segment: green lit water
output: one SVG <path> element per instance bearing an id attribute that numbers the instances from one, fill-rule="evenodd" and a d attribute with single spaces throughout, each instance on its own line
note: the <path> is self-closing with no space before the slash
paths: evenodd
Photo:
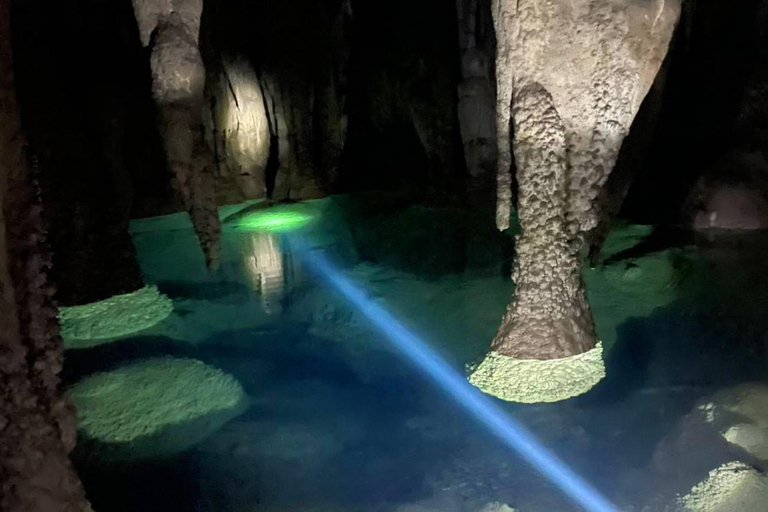
<path id="1" fill-rule="evenodd" d="M 180 215 L 134 222 L 134 237 L 146 280 L 174 300 L 174 313 L 160 324 L 130 336 L 67 352 L 67 379 L 71 384 L 95 373 L 126 368 L 148 359 L 196 360 L 205 363 L 212 380 L 231 376 L 248 398 L 228 415 L 211 414 L 187 425 L 175 419 L 166 438 L 156 432 L 123 445 L 111 461 L 85 439 L 76 457 L 95 511 L 187 511 L 222 512 L 289 511 L 477 512 L 490 502 L 507 503 L 521 512 L 564 512 L 577 509 L 486 432 L 414 368 L 388 349 L 387 342 L 351 306 L 305 271 L 295 253 L 297 237 L 326 254 L 378 302 L 421 335 L 458 368 L 484 354 L 514 288 L 508 277 L 512 236 L 495 233 L 487 220 L 456 212 L 378 203 L 369 198 L 337 198 L 269 208 L 259 203 L 225 209 L 222 264 L 216 274 L 208 275 L 189 223 Z M 687 426 L 685 418 L 713 393 L 746 382 L 768 382 L 768 261 L 764 257 L 768 237 L 759 234 L 706 237 L 677 233 L 659 234 L 644 226 L 620 225 L 613 231 L 606 247 L 607 265 L 584 273 L 600 336 L 607 348 L 607 379 L 588 395 L 564 403 L 535 406 L 507 404 L 506 408 L 577 471 L 625 510 L 659 510 L 733 454 L 723 437 L 694 439 L 700 444 L 686 445 L 677 432 L 700 428 Z M 127 389 L 124 402 L 156 392 L 158 406 L 180 407 L 191 395 L 196 408 L 224 403 L 224 393 L 211 394 L 205 380 L 183 369 L 173 378 L 152 368 L 142 395 Z M 120 394 L 110 387 L 110 407 L 120 410 Z M 163 420 L 150 416 L 143 424 L 152 425 Z"/>

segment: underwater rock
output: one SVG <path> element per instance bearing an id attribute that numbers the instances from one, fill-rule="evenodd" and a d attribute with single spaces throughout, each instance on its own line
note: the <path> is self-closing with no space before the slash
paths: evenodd
<path id="1" fill-rule="evenodd" d="M 505 504 L 496 502 L 488 504 L 477 512 L 516 512 L 515 509 Z"/>
<path id="2" fill-rule="evenodd" d="M 503 503 L 495 502 L 489 503 L 478 509 L 471 508 L 460 502 L 446 497 L 442 497 L 404 505 L 397 507 L 396 512 L 492 512 L 518 512 L 513 508 Z"/>
<path id="3" fill-rule="evenodd" d="M 201 441 L 225 423 L 245 410 L 248 400 L 240 384 L 231 376 L 198 360 L 169 358 L 154 358 L 133 363 L 110 371 L 89 376 L 77 383 L 70 389 L 72 401 L 78 412 L 81 439 L 79 450 L 95 454 L 98 460 L 104 461 L 140 459 L 177 453 Z"/>
<path id="4" fill-rule="evenodd" d="M 494 352 L 487 354 L 483 361 L 470 372 L 469 382 L 484 392 L 504 400 L 525 403 L 556 402 L 580 395 L 588 391 L 605 377 L 605 368 L 602 355 L 602 344 L 598 343 L 596 347 L 584 353 L 558 359 L 539 360 L 531 359 L 527 360 L 517 359 Z"/>
<path id="5" fill-rule="evenodd" d="M 90 304 L 60 308 L 59 317 L 61 324 L 61 333 L 67 348 L 85 348 L 100 344 L 100 340 L 107 340 L 132 334 L 153 326 L 168 317 L 173 310 L 172 300 L 160 293 L 156 286 L 147 286 L 134 292 L 116 296 Z"/>
<path id="6" fill-rule="evenodd" d="M 768 392 L 768 386 L 758 383 L 748 383 L 720 391 L 701 400 L 657 446 L 652 457 L 652 465 L 661 485 L 677 484 L 683 489 L 692 486 L 712 468 L 734 461 L 740 460 L 762 470 L 768 469 Z"/>
<path id="7" fill-rule="evenodd" d="M 694 487 L 691 492 L 680 499 L 680 503 L 687 512 L 764 512 L 768 503 L 768 477 L 742 462 L 730 462 L 711 471 L 706 479 Z"/>
<path id="8" fill-rule="evenodd" d="M 763 464 L 765 469 L 768 469 L 768 385 L 760 383 L 747 383 L 716 393 L 707 404 L 707 420 L 728 442 L 741 448 Z"/>

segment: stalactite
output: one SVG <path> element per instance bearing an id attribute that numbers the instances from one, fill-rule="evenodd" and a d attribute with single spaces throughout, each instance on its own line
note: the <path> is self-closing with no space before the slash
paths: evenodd
<path id="1" fill-rule="evenodd" d="M 477 202 L 486 200 L 486 196 L 493 188 L 492 180 L 497 158 L 495 140 L 493 74 L 493 56 L 495 41 L 492 36 L 493 30 L 488 0 L 456 0 L 459 28 L 459 44 L 461 77 L 458 94 L 458 112 L 465 159 L 469 176 L 470 198 Z"/>
<path id="2" fill-rule="evenodd" d="M 10 39 L 9 1 L 0 0 L 0 103 L 3 107 L 0 112 L 0 508 L 5 512 L 51 511 L 78 512 L 89 510 L 82 487 L 68 459 L 68 454 L 74 446 L 76 431 L 73 411 L 59 393 L 59 374 L 62 362 L 62 345 L 58 333 L 55 308 L 52 303 L 52 290 L 45 275 L 51 263 L 46 250 L 39 197 L 27 171 L 16 101 Z"/>
<path id="3" fill-rule="evenodd" d="M 206 144 L 202 126 L 203 121 L 205 70 L 198 46 L 203 0 L 134 0 L 133 4 L 143 46 L 151 48 L 151 66 L 153 95 L 159 111 L 161 131 L 164 141 L 168 163 L 175 176 L 175 182 L 183 204 L 189 213 L 209 267 L 217 265 L 220 247 L 220 228 L 215 197 L 215 164 L 211 150 Z"/>
<path id="4" fill-rule="evenodd" d="M 514 274 L 517 290 L 492 344 L 492 352 L 475 370 L 470 380 L 487 391 L 510 401 L 555 401 L 585 392 L 603 377 L 601 351 L 581 276 L 581 259 L 587 233 L 596 229 L 602 215 L 598 199 L 617 158 L 623 140 L 664 59 L 680 10 L 680 1 L 658 0 L 642 6 L 633 2 L 618 3 L 607 0 L 495 0 L 493 11 L 497 34 L 497 132 L 499 145 L 497 223 L 501 229 L 509 225 L 511 166 L 510 135 L 514 121 L 516 170 L 520 186 L 519 209 L 522 231 L 518 238 Z M 546 368 L 528 361 L 548 361 Z"/>

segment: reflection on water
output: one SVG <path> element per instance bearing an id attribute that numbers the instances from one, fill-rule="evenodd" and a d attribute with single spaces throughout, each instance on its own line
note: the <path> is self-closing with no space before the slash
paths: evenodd
<path id="1" fill-rule="evenodd" d="M 149 459 L 110 465 L 82 441 L 75 460 L 95 510 L 115 512 L 330 512 L 482 512 L 509 510 L 502 503 L 522 512 L 574 512 L 580 509 L 452 401 L 443 386 L 429 384 L 421 367 L 400 357 L 357 309 L 307 263 L 306 251 L 323 256 L 360 290 L 358 303 L 391 313 L 388 334 L 402 333 L 401 323 L 461 368 L 485 351 L 513 290 L 508 275 L 499 271 L 508 240 L 482 235 L 472 240 L 474 253 L 489 256 L 454 274 L 453 215 L 424 214 L 424 209 L 366 219 L 342 201 L 326 201 L 252 208 L 224 223 L 222 265 L 217 275 L 206 274 L 192 229 L 169 227 L 169 221 L 147 223 L 135 238 L 148 284 L 156 284 L 176 302 L 173 315 L 150 332 L 87 349 L 67 352 L 68 385 L 97 371 L 122 376 L 150 356 L 173 369 L 193 359 L 236 379 L 248 396 L 248 409 L 223 425 L 204 418 L 186 423 L 198 436 L 167 429 Z M 617 224 L 606 242 L 605 263 L 585 273 L 590 302 L 605 340 L 614 336 L 606 355 L 607 378 L 589 394 L 567 402 L 529 406 L 493 402 L 622 510 L 653 512 L 677 510 L 678 501 L 715 470 L 728 477 L 754 473 L 729 471 L 734 460 L 768 471 L 768 420 L 768 315 L 768 238 L 762 235 L 699 240 L 672 232 L 669 237 L 651 236 L 647 227 Z M 168 403 L 167 387 L 150 377 L 141 392 L 118 394 L 90 413 L 136 421 L 136 404 L 152 410 L 141 421 L 164 417 L 160 407 Z M 162 375 L 201 400 L 221 395 L 209 381 L 169 371 Z M 764 496 L 757 507 L 730 506 L 717 512 L 766 512 Z M 148 453 L 135 443 L 124 448 L 132 455 Z"/>
<path id="2" fill-rule="evenodd" d="M 242 250 L 244 267 L 250 283 L 253 289 L 258 292 L 261 298 L 264 311 L 270 314 L 278 314 L 283 311 L 281 301 L 285 293 L 286 286 L 285 257 L 281 247 L 281 243 L 277 236 L 264 232 L 255 232 L 243 237 Z"/>

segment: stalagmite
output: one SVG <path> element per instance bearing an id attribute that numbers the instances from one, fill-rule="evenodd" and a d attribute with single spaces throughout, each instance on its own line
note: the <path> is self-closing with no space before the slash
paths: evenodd
<path id="1" fill-rule="evenodd" d="M 50 263 L 44 244 L 40 205 L 36 190 L 27 172 L 16 100 L 10 37 L 9 0 L 0 0 L 0 130 L 0 509 L 4 512 L 82 512 L 89 509 L 82 487 L 67 457 L 75 442 L 75 420 L 71 409 L 59 393 L 59 374 L 62 362 L 62 345 L 57 333 L 55 306 L 51 302 L 52 291 L 45 276 Z"/>
<path id="2" fill-rule="evenodd" d="M 601 345 L 596 337 L 592 314 L 586 297 L 581 272 L 585 235 L 597 227 L 601 216 L 597 199 L 618 156 L 620 146 L 661 64 L 679 16 L 679 0 L 656 0 L 641 3 L 629 0 L 496 0 L 492 8 L 497 36 L 497 131 L 499 158 L 498 177 L 497 224 L 500 230 L 508 228 L 511 203 L 510 176 L 511 157 L 510 130 L 514 121 L 514 148 L 519 186 L 519 216 L 522 231 L 517 240 L 514 279 L 517 288 L 487 357 L 473 369 L 470 381 L 488 393 L 507 400 L 524 402 L 557 401 L 586 392 L 604 376 Z"/>
<path id="3" fill-rule="evenodd" d="M 204 97 L 205 69 L 198 45 L 203 0 L 132 0 L 142 44 L 151 48 L 150 60 L 153 95 L 159 111 L 161 132 L 163 136 L 168 164 L 175 176 L 176 184 L 184 206 L 188 210 L 209 266 L 215 266 L 219 251 L 220 226 L 215 200 L 213 159 L 203 137 L 202 116 Z"/>

